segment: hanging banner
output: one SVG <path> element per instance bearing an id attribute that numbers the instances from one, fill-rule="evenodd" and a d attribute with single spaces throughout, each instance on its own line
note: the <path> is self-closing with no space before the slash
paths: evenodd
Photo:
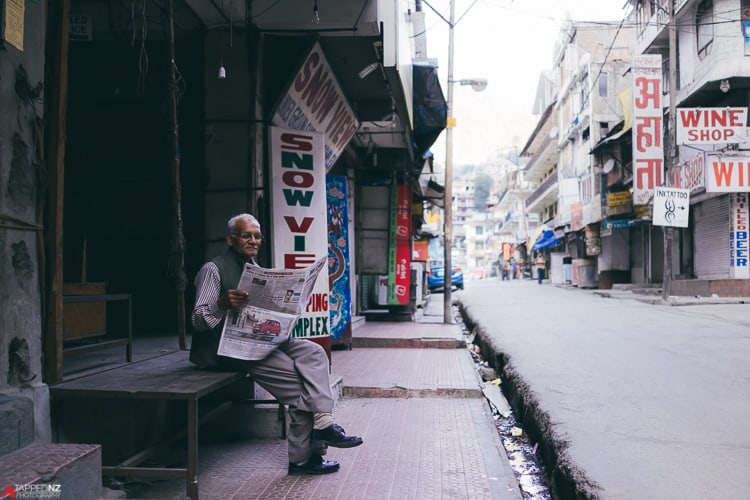
<path id="1" fill-rule="evenodd" d="M 391 186 L 391 218 L 389 244 L 388 293 L 387 305 L 408 305 L 409 301 L 411 254 L 410 236 L 411 204 L 411 189 L 409 185 Z"/>
<path id="2" fill-rule="evenodd" d="M 271 182 L 270 187 L 273 239 L 273 267 L 296 269 L 308 267 L 321 257 L 326 257 L 328 253 L 325 184 L 324 143 L 323 134 L 270 127 Z M 293 337 L 328 337 L 330 333 L 328 271 L 324 268 L 319 274 L 309 303 L 292 331 Z"/>
<path id="3" fill-rule="evenodd" d="M 295 77 L 289 89 L 282 95 L 272 119 L 273 125 L 304 131 L 310 130 L 323 133 L 325 137 L 325 172 L 329 171 L 358 128 L 359 123 L 325 57 L 320 45 L 316 42 Z"/>
<path id="4" fill-rule="evenodd" d="M 661 55 L 655 54 L 644 54 L 634 56 L 632 65 L 633 71 L 633 173 L 633 205 L 647 205 L 652 203 L 655 187 L 663 185 L 664 173 L 664 158 L 662 142 L 663 132 L 663 114 L 661 102 L 662 72 L 662 62 Z"/>
<path id="5" fill-rule="evenodd" d="M 329 309 L 331 325 L 330 335 L 332 339 L 342 338 L 351 323 L 351 306 L 348 226 L 349 222 L 347 190 L 347 176 L 326 176 L 327 195 L 328 251 L 329 290 Z"/>
<path id="6" fill-rule="evenodd" d="M 711 154 L 707 154 L 706 192 L 750 192 L 750 156 L 731 155 Z"/>
<path id="7" fill-rule="evenodd" d="M 736 193 L 731 196 L 732 233 L 730 235 L 730 265 L 732 273 L 732 277 L 736 279 L 750 279 L 750 251 L 748 235 L 750 219 L 750 210 L 748 206 L 748 193 Z"/>
<path id="8" fill-rule="evenodd" d="M 746 138 L 747 108 L 737 107 L 727 107 L 723 108 L 677 108 L 677 118 L 676 137 L 678 145 L 719 144 L 744 142 Z"/>

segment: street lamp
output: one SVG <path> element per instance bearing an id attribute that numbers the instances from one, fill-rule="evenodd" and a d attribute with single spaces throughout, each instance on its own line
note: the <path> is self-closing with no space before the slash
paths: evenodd
<path id="1" fill-rule="evenodd" d="M 452 267 L 451 263 L 452 239 L 452 186 L 453 128 L 455 124 L 455 118 L 451 116 L 453 109 L 453 84 L 458 83 L 462 85 L 471 85 L 475 91 L 483 91 L 487 85 L 487 79 L 476 79 L 454 80 L 453 77 L 455 0 L 450 0 L 450 7 L 448 57 L 448 78 L 447 101 L 446 149 L 444 193 L 444 299 L 444 323 L 449 324 L 453 323 L 452 306 Z"/>
<path id="2" fill-rule="evenodd" d="M 474 91 L 479 92 L 485 90 L 488 84 L 487 79 L 483 78 L 478 78 L 474 79 L 464 79 L 456 81 L 462 85 L 470 85 Z"/>

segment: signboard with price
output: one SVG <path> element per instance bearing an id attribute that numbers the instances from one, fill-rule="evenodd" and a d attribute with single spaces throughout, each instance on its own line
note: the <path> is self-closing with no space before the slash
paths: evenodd
<path id="1" fill-rule="evenodd" d="M 689 190 L 681 188 L 656 187 L 654 191 L 653 214 L 653 225 L 679 227 L 688 227 L 689 215 Z"/>

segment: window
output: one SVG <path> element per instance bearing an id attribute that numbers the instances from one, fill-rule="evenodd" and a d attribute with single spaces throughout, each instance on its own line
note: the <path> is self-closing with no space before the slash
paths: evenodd
<path id="1" fill-rule="evenodd" d="M 713 0 L 703 0 L 698 6 L 696 15 L 697 37 L 697 50 L 699 58 L 703 59 L 710 54 L 713 41 Z"/>
<path id="2" fill-rule="evenodd" d="M 601 72 L 599 76 L 598 83 L 598 88 L 599 96 L 606 97 L 608 96 L 608 72 Z"/>
<path id="3" fill-rule="evenodd" d="M 483 235 L 483 227 L 481 226 L 476 226 L 476 235 L 479 236 Z"/>

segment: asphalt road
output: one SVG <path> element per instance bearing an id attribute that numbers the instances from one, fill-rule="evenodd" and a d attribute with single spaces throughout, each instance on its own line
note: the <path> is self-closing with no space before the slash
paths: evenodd
<path id="1" fill-rule="evenodd" d="M 646 304 L 625 298 L 605 298 L 590 290 L 558 287 L 529 280 L 502 281 L 490 279 L 467 282 L 465 290 L 453 294 L 471 321 L 478 326 L 479 334 L 505 361 L 504 375 L 513 377 L 513 383 L 543 429 L 544 439 L 559 455 L 555 473 L 573 478 L 578 498 L 627 499 L 729 500 L 750 498 L 750 304 L 689 305 L 677 306 Z"/>

